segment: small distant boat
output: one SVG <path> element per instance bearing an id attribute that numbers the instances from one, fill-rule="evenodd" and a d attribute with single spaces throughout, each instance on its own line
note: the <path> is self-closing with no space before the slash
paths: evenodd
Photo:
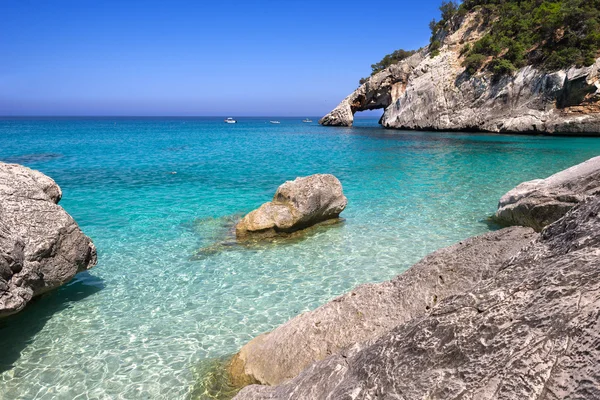
<path id="1" fill-rule="evenodd" d="M 272 120 L 269 122 L 272 124 L 280 124 L 280 121 Z"/>
<path id="2" fill-rule="evenodd" d="M 237 123 L 237 121 L 230 117 L 229 117 L 225 119 L 224 122 L 229 124 L 233 124 Z"/>
<path id="3" fill-rule="evenodd" d="M 304 123 L 312 123 L 313 121 L 308 118 L 305 119 L 301 121 Z"/>

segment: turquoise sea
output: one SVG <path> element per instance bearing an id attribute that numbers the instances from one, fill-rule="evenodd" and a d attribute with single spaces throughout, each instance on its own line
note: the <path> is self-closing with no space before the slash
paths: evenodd
<path id="1" fill-rule="evenodd" d="M 390 131 L 377 126 L 377 119 L 359 119 L 354 128 L 325 128 L 315 124 L 302 123 L 300 118 L 283 118 L 280 125 L 268 124 L 269 118 L 239 118 L 237 125 L 225 125 L 220 118 L 0 118 L 0 160 L 35 167 L 55 179 L 64 191 L 62 205 L 94 241 L 99 251 L 99 264 L 64 287 L 32 303 L 22 313 L 0 321 L 0 399 L 173 399 L 204 398 L 218 390 L 211 382 L 218 361 L 234 353 L 249 339 L 362 283 L 386 280 L 401 272 L 429 252 L 495 228 L 487 222 L 502 194 L 524 180 L 543 177 L 600 154 L 600 139 L 474 134 Z M 315 173 L 331 173 L 340 178 L 349 201 L 342 224 L 316 229 L 302 239 L 253 247 L 221 246 L 236 218 L 269 200 L 282 182 Z"/>

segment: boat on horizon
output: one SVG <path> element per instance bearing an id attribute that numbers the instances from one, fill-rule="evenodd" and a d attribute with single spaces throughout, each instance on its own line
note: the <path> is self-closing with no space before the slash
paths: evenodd
<path id="1" fill-rule="evenodd" d="M 229 117 L 224 120 L 225 123 L 233 124 L 237 123 L 237 121 L 230 117 Z"/>
<path id="2" fill-rule="evenodd" d="M 280 121 L 275 120 L 271 120 L 270 123 L 273 124 L 280 124 Z"/>
<path id="3" fill-rule="evenodd" d="M 308 118 L 305 119 L 301 121 L 304 123 L 312 123 L 313 121 Z"/>

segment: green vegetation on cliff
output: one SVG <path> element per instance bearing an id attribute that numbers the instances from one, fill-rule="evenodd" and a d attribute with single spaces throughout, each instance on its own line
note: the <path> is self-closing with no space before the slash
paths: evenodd
<path id="1" fill-rule="evenodd" d="M 385 55 L 380 61 L 376 63 L 371 65 L 372 70 L 371 76 L 387 68 L 392 65 L 397 63 L 407 58 L 416 53 L 416 50 L 408 50 L 400 49 L 396 50 L 390 54 Z M 369 78 L 362 78 L 358 81 L 360 85 L 364 84 Z"/>
<path id="2" fill-rule="evenodd" d="M 558 1 L 538 0 L 465 0 L 460 6 L 454 2 L 443 2 L 441 8 L 442 20 L 438 22 L 434 20 L 430 25 L 432 32 L 431 46 L 435 47 L 440 30 L 452 31 L 463 16 L 470 12 L 478 11 L 483 24 L 490 31 L 473 45 L 462 50 L 465 56 L 464 65 L 469 73 L 474 73 L 483 67 L 499 75 L 506 74 L 526 65 L 535 65 L 548 70 L 555 70 L 573 66 L 588 66 L 594 63 L 600 52 L 600 0 L 562 0 Z"/>
<path id="3" fill-rule="evenodd" d="M 382 60 L 377 63 L 371 65 L 372 71 L 371 75 L 381 71 L 388 67 L 401 61 L 409 57 L 414 54 L 415 54 L 416 50 L 408 50 L 400 49 L 395 51 L 390 54 L 384 56 Z"/>
<path id="4" fill-rule="evenodd" d="M 591 66 L 600 55 L 600 0 L 466 0 L 459 4 L 454 1 L 443 1 L 440 7 L 441 21 L 432 20 L 429 25 L 432 32 L 429 48 L 430 55 L 435 58 L 439 53 L 443 38 L 442 32 L 451 32 L 457 29 L 465 16 L 472 12 L 477 12 L 482 26 L 488 33 L 472 45 L 466 45 L 461 51 L 464 66 L 469 74 L 473 74 L 480 70 L 492 71 L 497 76 L 508 74 L 527 65 L 532 65 L 550 71 L 576 66 Z M 411 56 L 415 51 L 407 51 L 401 49 L 387 55 L 379 62 L 371 65 L 372 75 Z M 361 78 L 360 84 L 365 83 L 368 78 Z"/>

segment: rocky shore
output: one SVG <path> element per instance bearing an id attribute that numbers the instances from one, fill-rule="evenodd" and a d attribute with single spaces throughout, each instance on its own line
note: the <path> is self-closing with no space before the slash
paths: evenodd
<path id="1" fill-rule="evenodd" d="M 95 246 L 89 238 L 83 234 L 74 220 L 58 203 L 62 196 L 61 189 L 52 179 L 37 171 L 15 164 L 0 163 L 0 318 L 21 311 L 31 299 L 68 282 L 79 272 L 89 269 L 96 264 L 97 259 Z"/>
<path id="2" fill-rule="evenodd" d="M 463 48 L 472 45 L 487 33 L 479 13 L 473 12 L 466 15 L 454 32 L 440 32 L 437 38 L 441 44 L 438 55 L 434 55 L 426 47 L 412 56 L 375 74 L 346 98 L 333 110 L 318 122 L 324 126 L 351 126 L 356 112 L 377 109 L 385 109 L 380 122 L 386 128 L 421 130 L 459 130 L 474 131 L 600 135 L 600 57 L 591 67 L 566 69 L 552 72 L 547 72 L 528 65 L 511 74 L 499 78 L 489 73 L 481 72 L 470 75 L 462 65 L 465 55 Z"/>
<path id="3" fill-rule="evenodd" d="M 313 311 L 299 315 L 271 332 L 261 335 L 245 345 L 231 361 L 229 370 L 233 383 L 240 386 L 256 383 L 241 390 L 235 399 L 432 398 L 511 399 L 600 398 L 599 348 L 594 344 L 599 340 L 600 276 L 600 196 L 595 188 L 600 161 L 599 157 L 535 183 L 537 190 L 531 190 L 532 183 L 519 186 L 520 197 L 509 192 L 504 198 L 516 199 L 514 204 L 539 197 L 540 186 L 553 195 L 572 190 L 568 207 L 556 207 L 555 200 L 535 201 L 535 207 L 520 207 L 519 212 L 523 221 L 534 221 L 539 233 L 530 227 L 511 227 L 469 239 L 431 254 L 402 274 L 388 282 L 360 286 Z M 501 200 L 499 214 L 508 203 Z"/>
<path id="4" fill-rule="evenodd" d="M 540 179 L 522 183 L 501 198 L 494 218 L 501 223 L 512 225 L 518 225 L 531 227 L 538 231 L 561 218 L 571 208 L 589 198 L 600 195 L 600 157 L 596 157 L 553 175 L 545 179 Z"/>

